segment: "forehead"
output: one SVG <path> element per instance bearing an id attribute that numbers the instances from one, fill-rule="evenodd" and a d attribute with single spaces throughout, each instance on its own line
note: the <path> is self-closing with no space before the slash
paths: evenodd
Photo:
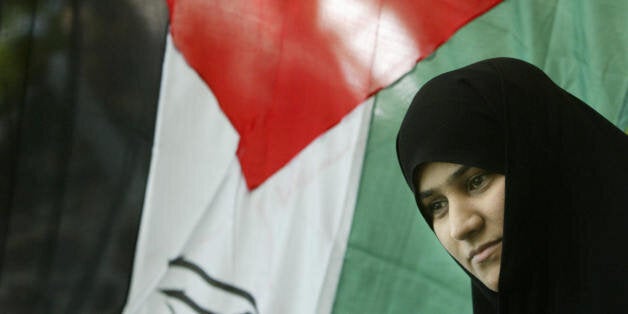
<path id="1" fill-rule="evenodd" d="M 450 176 L 462 167 L 462 165 L 453 163 L 441 162 L 428 162 L 430 163 L 423 164 L 418 170 L 415 177 L 415 183 L 417 187 L 420 191 L 430 190 L 444 184 Z"/>

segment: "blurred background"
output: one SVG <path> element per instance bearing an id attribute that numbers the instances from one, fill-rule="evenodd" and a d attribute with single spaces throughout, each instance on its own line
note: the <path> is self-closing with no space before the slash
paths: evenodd
<path id="1" fill-rule="evenodd" d="M 118 313 L 124 305 L 129 285 L 136 241 L 150 160 L 162 62 L 167 29 L 167 9 L 165 1 L 131 0 L 2 0 L 0 4 L 0 241 L 0 308 L 2 313 Z"/>

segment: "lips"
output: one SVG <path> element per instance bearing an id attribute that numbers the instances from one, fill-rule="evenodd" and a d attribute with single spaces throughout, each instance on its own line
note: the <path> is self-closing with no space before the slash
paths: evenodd
<path id="1" fill-rule="evenodd" d="M 492 253 L 496 251 L 500 244 L 502 240 L 500 237 L 499 239 L 483 244 L 477 248 L 471 251 L 468 258 L 472 263 L 480 263 L 484 261 L 489 257 L 490 257 Z"/>

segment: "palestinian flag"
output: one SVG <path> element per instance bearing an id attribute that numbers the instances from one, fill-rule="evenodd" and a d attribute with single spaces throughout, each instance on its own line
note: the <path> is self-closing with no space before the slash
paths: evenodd
<path id="1" fill-rule="evenodd" d="M 422 84 L 438 74 L 490 57 L 507 56 L 526 60 L 545 70 L 558 84 L 578 96 L 624 130 L 628 129 L 628 3 L 614 0 L 426 1 L 249 1 L 169 0 L 171 26 L 163 69 L 156 134 L 131 288 L 125 313 L 471 313 L 470 282 L 440 246 L 420 217 L 396 163 L 394 144 L 397 128 L 413 95 Z"/>

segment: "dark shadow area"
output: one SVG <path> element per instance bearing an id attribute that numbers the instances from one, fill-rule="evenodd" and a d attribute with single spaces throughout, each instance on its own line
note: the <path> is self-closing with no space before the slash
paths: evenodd
<path id="1" fill-rule="evenodd" d="M 167 29 L 167 10 L 165 1 L 131 0 L 5 0 L 0 3 L 0 245 L 0 308 L 3 313 L 119 313 L 125 303 L 130 281 L 136 240 L 150 161 L 162 63 Z"/>

